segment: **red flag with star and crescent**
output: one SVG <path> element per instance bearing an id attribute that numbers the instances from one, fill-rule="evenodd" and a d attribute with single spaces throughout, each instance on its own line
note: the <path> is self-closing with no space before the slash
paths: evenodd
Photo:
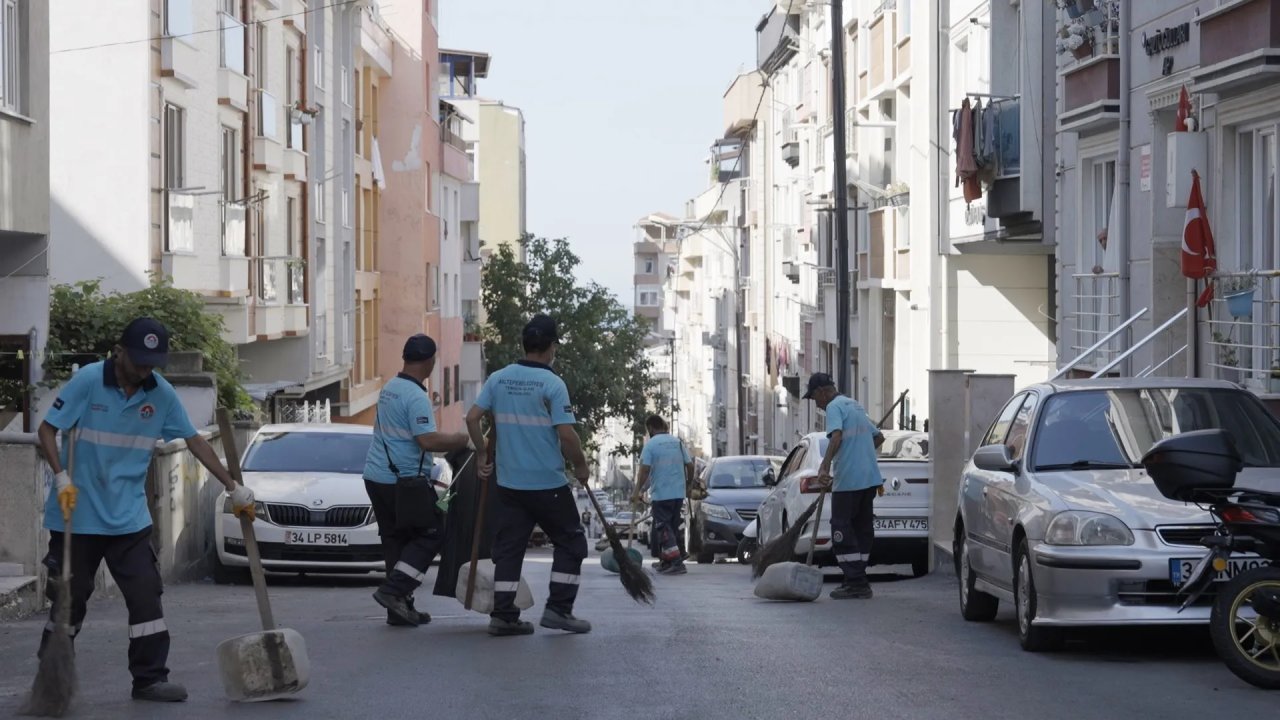
<path id="1" fill-rule="evenodd" d="M 1216 249 L 1201 191 L 1198 173 L 1192 169 L 1193 181 L 1186 212 L 1181 252 L 1181 268 L 1184 276 L 1194 279 L 1209 279 L 1216 267 Z M 1211 278 L 1197 301 L 1197 307 L 1205 307 L 1214 297 L 1214 288 Z"/>

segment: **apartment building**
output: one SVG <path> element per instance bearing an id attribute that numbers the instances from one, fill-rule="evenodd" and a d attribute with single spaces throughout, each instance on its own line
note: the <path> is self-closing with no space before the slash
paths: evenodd
<path id="1" fill-rule="evenodd" d="M 0 0 L 0 203 L 0 309 L 0 395 L 0 430 L 33 431 L 36 419 L 27 387 L 41 381 L 42 350 L 48 335 L 50 241 L 49 164 L 49 51 L 50 36 L 48 4 Z"/>
<path id="2" fill-rule="evenodd" d="M 51 33 L 69 48 L 51 58 L 51 224 L 60 251 L 53 253 L 52 278 L 59 283 L 100 277 L 106 290 L 130 291 L 146 286 L 150 272 L 164 273 L 179 287 L 199 292 L 226 323 L 226 338 L 237 345 L 252 393 L 275 418 L 299 402 L 328 402 L 341 412 L 355 345 L 355 111 L 355 66 L 361 11 L 355 4 L 312 7 L 302 0 L 216 0 L 129 0 L 107 4 L 51 4 Z M 102 43 L 102 38 L 152 37 L 151 41 L 118 44 Z"/>

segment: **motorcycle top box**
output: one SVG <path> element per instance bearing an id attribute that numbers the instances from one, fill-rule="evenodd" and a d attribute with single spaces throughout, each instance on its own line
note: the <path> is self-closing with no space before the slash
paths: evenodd
<path id="1" fill-rule="evenodd" d="M 1156 443 L 1142 459 L 1142 463 L 1161 494 L 1170 499 L 1185 502 L 1193 502 L 1200 490 L 1229 490 L 1234 487 L 1236 476 L 1244 465 L 1230 435 L 1222 428 L 1181 433 Z"/>

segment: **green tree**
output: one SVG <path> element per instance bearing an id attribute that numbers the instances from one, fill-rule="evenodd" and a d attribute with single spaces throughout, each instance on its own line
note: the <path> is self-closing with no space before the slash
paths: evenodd
<path id="1" fill-rule="evenodd" d="M 239 367 L 236 347 L 222 338 L 224 323 L 221 316 L 206 312 L 203 298 L 194 292 L 175 288 L 167 277 L 153 274 L 151 286 L 136 292 L 103 294 L 100 281 L 84 281 L 69 285 L 54 285 L 51 291 L 50 325 L 43 366 L 46 384 L 55 385 L 70 377 L 72 363 L 81 365 L 105 358 L 116 344 L 125 326 L 135 317 L 148 316 L 159 320 L 170 332 L 170 351 L 199 351 L 203 354 L 205 370 L 216 374 L 219 404 L 234 409 L 251 407 L 252 402 L 242 386 L 244 376 Z"/>
<path id="2" fill-rule="evenodd" d="M 547 313 L 558 321 L 563 341 L 557 355 L 556 368 L 568 388 L 584 444 L 594 449 L 596 434 L 608 418 L 626 418 L 640 431 L 632 445 L 608 449 L 615 453 L 636 453 L 643 436 L 643 418 L 658 389 L 644 351 L 644 340 L 649 330 L 647 322 L 634 315 L 598 282 L 580 284 L 574 279 L 580 260 L 570 249 L 567 240 L 526 236 L 521 239 L 526 261 L 521 262 L 510 245 L 501 245 L 487 261 L 482 282 L 484 307 L 488 318 L 484 331 L 488 373 L 494 372 L 522 357 L 521 332 L 528 319 L 537 313 Z"/>

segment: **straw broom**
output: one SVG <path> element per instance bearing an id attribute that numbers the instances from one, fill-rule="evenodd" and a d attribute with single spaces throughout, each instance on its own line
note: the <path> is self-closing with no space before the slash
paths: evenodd
<path id="1" fill-rule="evenodd" d="M 615 558 L 618 562 L 620 581 L 629 595 L 638 602 L 652 604 L 655 597 L 652 581 L 642 568 L 638 566 L 628 554 L 616 532 L 606 520 L 600 505 L 594 494 L 588 490 L 587 495 L 603 525 L 607 537 Z"/>
<path id="2" fill-rule="evenodd" d="M 793 522 L 786 532 L 768 543 L 760 549 L 752 559 L 752 575 L 753 579 L 761 577 L 769 566 L 782 562 L 791 561 L 795 556 L 795 546 L 807 522 L 819 506 L 824 495 L 820 493 L 818 498 Z"/>
<path id="3" fill-rule="evenodd" d="M 76 676 L 73 645 L 70 633 L 72 514 L 64 511 L 64 529 L 60 578 L 48 580 L 55 584 L 56 600 L 54 616 L 55 626 L 39 660 L 39 667 L 28 698 L 19 710 L 20 715 L 51 717 L 62 717 L 69 708 L 76 690 Z M 75 449 L 78 432 L 76 427 L 69 435 L 67 474 L 73 478 Z"/>

